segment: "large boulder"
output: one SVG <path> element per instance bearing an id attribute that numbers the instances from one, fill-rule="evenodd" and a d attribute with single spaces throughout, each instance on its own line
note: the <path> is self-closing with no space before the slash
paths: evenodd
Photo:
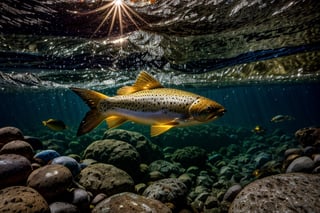
<path id="1" fill-rule="evenodd" d="M 254 212 L 320 212 L 320 204 L 319 200 L 320 194 L 320 175 L 314 175 L 302 173 L 288 173 L 286 174 L 280 174 L 259 179 L 247 185 L 236 197 L 230 206 L 229 213 Z"/>
<path id="2" fill-rule="evenodd" d="M 159 213 L 170 213 L 171 211 L 167 206 L 159 201 L 135 194 L 127 192 L 123 192 L 125 193 L 116 194 L 100 202 L 92 211 L 92 213 L 102 213 L 106 212 L 119 213 L 127 212 L 134 213 L 146 212 Z"/>
<path id="3" fill-rule="evenodd" d="M 13 187 L 8 187 L 1 190 L 0 191 L 0 212 L 5 212 L 18 213 L 23 212 L 44 213 L 50 213 L 50 210 L 48 205 L 46 201 L 37 191 L 32 188 L 23 186 L 11 186 Z"/>
<path id="4" fill-rule="evenodd" d="M 125 130 L 119 129 L 108 129 L 104 134 L 103 139 L 112 139 L 124 141 L 134 146 L 139 153 L 141 157 L 142 162 L 147 164 L 159 159 L 163 159 L 163 154 L 160 147 L 157 145 L 149 141 L 145 136 L 140 133 L 132 131 Z"/>
<path id="5" fill-rule="evenodd" d="M 126 142 L 118 140 L 110 139 L 106 139 L 104 140 L 99 140 L 94 142 L 88 146 L 84 152 L 84 158 L 97 160 L 97 161 L 102 163 L 111 164 L 127 172 L 132 175 L 139 171 L 140 156 L 136 149 L 130 144 Z"/>
<path id="6" fill-rule="evenodd" d="M 134 192 L 134 182 L 130 176 L 123 170 L 119 169 L 112 165 L 100 163 L 96 163 L 98 164 L 93 164 L 88 166 L 81 171 L 79 175 L 79 183 L 94 195 L 96 195 L 100 193 L 104 193 L 108 196 L 119 193 L 124 192 Z"/>

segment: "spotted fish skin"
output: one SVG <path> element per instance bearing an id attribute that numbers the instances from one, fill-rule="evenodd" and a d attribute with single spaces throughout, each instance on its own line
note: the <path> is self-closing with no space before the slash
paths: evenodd
<path id="1" fill-rule="evenodd" d="M 78 135 L 82 135 L 90 131 L 106 118 L 109 128 L 113 128 L 118 126 L 127 121 L 131 121 L 142 124 L 151 125 L 151 136 L 156 136 L 165 132 L 174 127 L 187 126 L 208 122 L 222 116 L 226 110 L 221 105 L 214 101 L 190 92 L 176 89 L 165 88 L 156 80 L 146 72 L 141 72 L 134 85 L 121 88 L 118 91 L 118 95 L 113 97 L 109 97 L 97 92 L 89 90 L 77 88 L 70 88 L 77 94 L 88 104 L 91 109 L 82 121 L 78 131 Z"/>
<path id="2" fill-rule="evenodd" d="M 147 90 L 140 91 L 129 95 L 121 95 L 102 100 L 99 107 L 99 111 L 107 115 L 121 115 L 120 111 L 121 112 L 126 113 L 138 114 L 141 116 L 147 115 L 148 112 L 149 117 L 152 113 L 161 115 L 160 119 L 164 119 L 169 114 L 176 114 L 180 118 L 187 118 L 189 114 L 188 110 L 192 103 L 197 100 L 198 96 L 192 93 L 187 92 L 175 89 L 163 88 Z M 172 117 L 167 118 L 172 120 Z"/>

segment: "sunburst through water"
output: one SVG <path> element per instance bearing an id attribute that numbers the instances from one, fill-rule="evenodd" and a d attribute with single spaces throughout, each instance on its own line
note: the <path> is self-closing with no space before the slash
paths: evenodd
<path id="1" fill-rule="evenodd" d="M 115 23 L 118 22 L 119 26 L 119 31 L 117 36 L 122 37 L 123 33 L 124 25 L 129 23 L 125 22 L 131 22 L 139 30 L 139 26 L 138 21 L 148 25 L 148 22 L 143 18 L 133 9 L 127 3 L 134 4 L 140 4 L 142 3 L 153 4 L 157 1 L 153 0 L 148 1 L 144 0 L 131 0 L 128 2 L 124 0 L 107 0 L 105 4 L 93 10 L 88 11 L 84 12 L 78 11 L 69 11 L 75 14 L 82 15 L 87 15 L 96 14 L 102 12 L 103 19 L 102 20 L 94 32 L 92 33 L 91 37 L 94 37 L 105 24 L 109 25 L 108 26 L 108 38 L 115 29 Z"/>

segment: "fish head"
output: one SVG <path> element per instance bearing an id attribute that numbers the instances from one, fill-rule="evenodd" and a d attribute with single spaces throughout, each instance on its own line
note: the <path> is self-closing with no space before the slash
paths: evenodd
<path id="1" fill-rule="evenodd" d="M 189 112 L 193 119 L 198 121 L 201 122 L 208 122 L 218 118 L 219 117 L 221 117 L 226 111 L 226 110 L 223 106 L 216 102 L 207 98 L 202 97 L 198 97 L 196 101 L 193 102 L 189 109 Z"/>

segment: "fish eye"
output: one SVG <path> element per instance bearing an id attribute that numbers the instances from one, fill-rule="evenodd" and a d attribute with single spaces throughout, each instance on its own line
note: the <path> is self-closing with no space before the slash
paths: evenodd
<path id="1" fill-rule="evenodd" d="M 201 115 L 206 116 L 210 114 L 215 111 L 215 108 L 211 106 L 207 106 L 207 107 L 203 109 L 200 113 Z"/>
<path id="2" fill-rule="evenodd" d="M 216 108 L 212 107 L 214 106 L 209 106 L 204 110 L 208 113 L 210 113 L 216 111 Z"/>

